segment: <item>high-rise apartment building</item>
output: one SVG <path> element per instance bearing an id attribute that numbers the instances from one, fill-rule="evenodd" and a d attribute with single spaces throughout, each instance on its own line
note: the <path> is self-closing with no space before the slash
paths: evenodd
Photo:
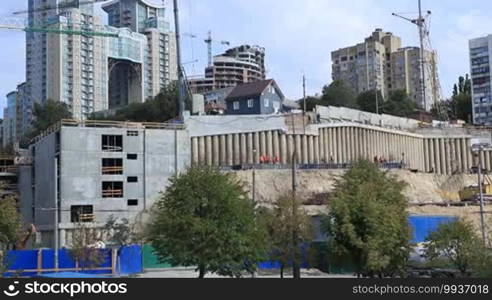
<path id="1" fill-rule="evenodd" d="M 29 0 L 29 26 L 50 26 L 60 29 L 71 29 L 109 33 L 109 35 L 27 33 L 26 89 L 30 98 L 42 103 L 49 99 L 66 103 L 75 118 L 82 119 L 94 112 L 121 107 L 130 103 L 141 102 L 158 94 L 165 85 L 177 79 L 174 34 L 169 30 L 169 25 L 165 20 L 165 7 L 153 4 L 145 0 L 114 0 L 102 6 L 107 13 L 109 26 L 104 25 L 94 13 L 94 4 L 80 4 L 76 1 L 68 8 L 57 10 L 42 10 L 47 6 L 57 6 L 60 0 Z"/>
<path id="2" fill-rule="evenodd" d="M 202 93 L 230 87 L 234 87 L 240 84 L 249 83 L 265 80 L 266 76 L 265 63 L 265 49 L 258 46 L 243 45 L 228 50 L 224 53 L 213 58 L 213 65 L 205 68 L 205 77 L 199 78 L 194 78 L 189 80 L 190 89 L 195 93 Z"/>
<path id="3" fill-rule="evenodd" d="M 469 42 L 471 78 L 472 82 L 472 95 L 473 117 L 473 123 L 479 125 L 483 124 L 488 125 L 492 125 L 492 92 L 491 94 L 492 79 L 490 71 L 490 58 L 492 54 L 492 35 L 487 36 L 470 40 Z"/>
<path id="4" fill-rule="evenodd" d="M 429 51 L 425 51 L 426 70 L 425 74 L 426 90 L 425 102 L 422 90 L 421 53 L 419 48 L 413 47 L 402 48 L 401 38 L 394 35 L 390 32 L 385 32 L 381 29 L 376 29 L 363 43 L 337 50 L 331 53 L 332 59 L 332 80 L 344 80 L 357 94 L 370 90 L 379 90 L 385 98 L 394 90 L 405 90 L 416 103 L 427 110 L 431 109 L 438 97 L 437 88 L 439 86 L 437 77 L 435 53 Z"/>

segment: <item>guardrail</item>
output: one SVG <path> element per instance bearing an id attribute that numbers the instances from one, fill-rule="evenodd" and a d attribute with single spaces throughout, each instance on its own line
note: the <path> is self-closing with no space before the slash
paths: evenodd
<path id="1" fill-rule="evenodd" d="M 49 135 L 60 130 L 60 128 L 65 126 L 70 127 L 80 127 L 103 128 L 114 128 L 137 129 L 157 129 L 178 130 L 182 130 L 186 129 L 186 125 L 182 123 L 178 123 L 168 122 L 164 123 L 148 122 L 129 122 L 98 120 L 82 120 L 64 119 L 51 126 L 46 130 L 42 133 L 31 140 L 31 144 L 36 143 L 40 140 Z"/>

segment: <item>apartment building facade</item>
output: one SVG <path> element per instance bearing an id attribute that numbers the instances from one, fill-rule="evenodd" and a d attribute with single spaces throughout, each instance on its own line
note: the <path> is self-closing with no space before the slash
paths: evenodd
<path id="1" fill-rule="evenodd" d="M 370 90 L 379 90 L 386 99 L 393 90 L 405 90 L 416 103 L 428 111 L 438 98 L 438 82 L 435 52 L 424 51 L 426 66 L 425 78 L 426 86 L 425 99 L 422 90 L 422 78 L 420 49 L 415 47 L 402 48 L 402 39 L 389 32 L 385 32 L 381 29 L 377 29 L 362 43 L 331 52 L 332 62 L 332 80 L 344 80 L 357 94 Z"/>
<path id="2" fill-rule="evenodd" d="M 491 89 L 492 83 L 492 79 L 490 71 L 490 58 L 492 54 L 492 35 L 487 35 L 489 36 L 473 39 L 469 41 L 470 65 L 470 70 L 472 85 L 472 89 L 473 123 L 477 125 L 492 125 L 492 94 Z"/>
<path id="3" fill-rule="evenodd" d="M 158 94 L 164 86 L 177 79 L 174 35 L 165 21 L 165 7 L 156 5 L 144 0 L 114 0 L 102 6 L 108 14 L 109 26 L 103 25 L 102 21 L 94 14 L 94 3 L 75 4 L 69 8 L 50 10 L 42 10 L 47 6 L 57 6 L 58 0 L 29 0 L 29 26 L 49 26 L 59 29 L 100 32 L 108 35 L 27 33 L 26 42 L 26 89 L 31 99 L 41 103 L 49 99 L 65 102 L 76 119 L 84 119 L 93 112 L 116 108 L 135 102 L 142 102 Z"/>
<path id="4" fill-rule="evenodd" d="M 230 87 L 234 87 L 240 84 L 250 83 L 264 80 L 266 79 L 265 58 L 265 49 L 258 46 L 242 45 L 237 47 L 229 49 L 224 53 L 213 58 L 213 65 L 206 68 L 204 77 L 190 79 L 188 82 L 193 93 L 204 93 L 216 90 Z"/>
<path id="5" fill-rule="evenodd" d="M 47 247 L 52 245 L 55 225 L 54 208 L 58 202 L 60 247 L 70 245 L 70 234 L 76 224 L 82 222 L 94 227 L 102 227 L 111 215 L 121 218 L 126 218 L 132 222 L 137 221 L 143 212 L 148 211 L 159 197 L 159 192 L 165 190 L 169 177 L 182 170 L 190 163 L 190 140 L 187 132 L 180 125 L 158 124 L 115 123 L 111 125 L 88 121 L 65 121 L 56 131 L 39 138 L 30 146 L 29 152 L 34 164 L 22 166 L 19 178 L 19 186 L 21 193 L 21 211 L 25 222 L 33 223 L 41 234 L 41 244 Z"/>

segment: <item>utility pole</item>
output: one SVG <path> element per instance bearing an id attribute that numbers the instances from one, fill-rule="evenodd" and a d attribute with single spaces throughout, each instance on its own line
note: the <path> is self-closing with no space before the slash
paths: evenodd
<path id="1" fill-rule="evenodd" d="M 481 145 L 480 147 L 477 153 L 478 153 L 478 185 L 479 189 L 480 205 L 481 228 L 482 238 L 485 245 L 487 243 L 486 238 L 485 224 L 484 217 L 484 203 L 483 192 L 482 171 L 482 160 L 481 156 L 483 149 Z"/>
<path id="2" fill-rule="evenodd" d="M 179 14 L 178 1 L 174 0 L 174 7 L 175 27 L 176 41 L 177 61 L 178 83 L 178 90 L 179 112 L 179 116 L 183 122 L 184 120 L 184 112 L 185 108 L 184 101 L 185 103 L 184 86 L 184 74 L 182 70 L 181 54 L 180 33 L 179 18 Z"/>
<path id="3" fill-rule="evenodd" d="M 424 36 L 424 29 L 425 19 L 423 19 L 422 12 L 421 0 L 418 0 L 419 16 L 418 22 L 417 25 L 419 28 L 420 49 L 421 55 L 421 66 L 422 94 L 424 106 L 424 110 L 427 111 L 426 87 L 425 74 L 425 63 Z"/>
<path id="4" fill-rule="evenodd" d="M 297 227 L 297 213 L 296 208 L 297 194 L 296 175 L 297 145 L 294 139 L 294 150 L 292 156 L 292 226 L 293 224 L 292 231 L 292 259 L 293 279 L 300 279 L 300 267 L 297 261 L 296 255 L 299 247 L 298 242 L 298 235 L 296 225 Z M 294 113 L 292 113 L 293 135 L 295 140 L 296 133 Z"/>
<path id="5" fill-rule="evenodd" d="M 58 213 L 59 215 L 58 194 L 58 159 L 55 155 L 54 162 L 54 172 L 55 176 L 54 185 L 54 203 L 55 207 L 54 212 L 55 213 L 54 220 L 54 264 L 55 272 L 58 272 L 59 266 L 59 259 L 58 255 L 59 247 L 59 218 Z"/>

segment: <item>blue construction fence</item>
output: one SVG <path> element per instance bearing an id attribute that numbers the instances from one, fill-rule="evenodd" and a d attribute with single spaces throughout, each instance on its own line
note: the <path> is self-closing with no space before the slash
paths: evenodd
<path id="1" fill-rule="evenodd" d="M 334 259 L 329 258 L 328 253 L 328 245 L 326 241 L 322 242 L 315 242 L 307 244 L 303 244 L 301 247 L 302 258 L 303 258 L 301 266 L 303 268 L 316 268 L 329 273 L 336 274 L 341 274 L 352 273 L 356 268 L 356 264 L 348 257 L 338 257 Z M 432 216 L 412 215 L 407 219 L 412 229 L 412 243 L 420 243 L 425 242 L 426 238 L 442 224 L 457 221 L 459 217 L 453 216 Z M 280 263 L 273 261 L 267 261 L 259 264 L 258 267 L 261 269 L 280 269 Z"/>
<path id="2" fill-rule="evenodd" d="M 16 276 L 28 277 L 41 275 L 43 274 L 57 272 L 80 272 L 88 274 L 113 276 L 111 275 L 128 275 L 143 272 L 142 261 L 142 250 L 140 245 L 123 246 L 118 249 L 98 249 L 101 262 L 96 266 L 90 266 L 78 265 L 72 257 L 68 249 L 60 249 L 58 252 L 58 269 L 55 271 L 55 251 L 51 249 L 17 250 L 8 251 L 5 260 L 8 270 L 4 275 L 5 277 Z"/>

